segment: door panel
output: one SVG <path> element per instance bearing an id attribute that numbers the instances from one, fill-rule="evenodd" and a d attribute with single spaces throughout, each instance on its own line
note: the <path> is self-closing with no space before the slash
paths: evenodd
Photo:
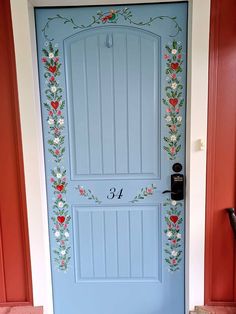
<path id="1" fill-rule="evenodd" d="M 105 7 L 36 9 L 38 52 L 41 61 L 39 65 L 46 167 L 51 250 L 55 314 L 74 313 L 95 314 L 121 313 L 128 314 L 157 313 L 170 314 L 174 303 L 176 314 L 184 313 L 184 248 L 183 244 L 184 230 L 184 202 L 172 200 L 161 193 L 169 189 L 173 163 L 178 162 L 184 166 L 185 83 L 187 3 L 177 4 L 137 5 L 127 8 L 120 6 L 111 8 Z"/>

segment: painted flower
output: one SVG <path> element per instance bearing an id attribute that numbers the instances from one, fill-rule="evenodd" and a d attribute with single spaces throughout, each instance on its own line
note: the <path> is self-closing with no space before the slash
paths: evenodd
<path id="1" fill-rule="evenodd" d="M 57 137 L 52 141 L 56 144 L 58 144 L 60 142 L 60 138 L 58 137 Z"/>
<path id="2" fill-rule="evenodd" d="M 177 233 L 176 237 L 179 239 L 181 239 L 181 237 L 182 237 L 180 233 Z"/>
<path id="3" fill-rule="evenodd" d="M 65 237 L 68 238 L 69 238 L 69 232 L 66 231 L 64 234 Z"/>
<path id="4" fill-rule="evenodd" d="M 50 182 L 53 183 L 55 181 L 54 178 L 50 178 Z"/>
<path id="5" fill-rule="evenodd" d="M 171 147 L 170 150 L 170 152 L 173 156 L 175 154 L 176 150 L 176 148 L 175 147 Z"/>
<path id="6" fill-rule="evenodd" d="M 169 122 L 171 121 L 171 116 L 168 115 L 166 118 L 166 121 Z"/>
<path id="7" fill-rule="evenodd" d="M 54 154 L 58 156 L 60 154 L 60 150 L 56 149 L 54 153 L 56 153 Z"/>
<path id="8" fill-rule="evenodd" d="M 57 230 L 54 235 L 55 235 L 56 238 L 60 237 L 60 232 Z"/>
<path id="9" fill-rule="evenodd" d="M 172 125 L 171 124 L 170 129 L 172 132 L 176 132 L 177 128 L 176 125 Z"/>
<path id="10" fill-rule="evenodd" d="M 58 194 L 57 197 L 58 199 L 62 199 L 62 194 Z"/>
<path id="11" fill-rule="evenodd" d="M 177 119 L 178 122 L 181 122 L 182 120 L 182 116 L 178 116 Z"/>
<path id="12" fill-rule="evenodd" d="M 62 208 L 64 204 L 61 200 L 59 203 L 58 201 L 58 207 L 61 208 Z"/>
<path id="13" fill-rule="evenodd" d="M 59 124 L 62 125 L 64 124 L 64 119 L 60 118 L 58 121 Z"/>
<path id="14" fill-rule="evenodd" d="M 50 118 L 48 120 L 48 124 L 51 125 L 55 124 L 54 123 L 54 119 Z"/>
<path id="15" fill-rule="evenodd" d="M 62 176 L 62 175 L 59 171 L 56 175 L 56 176 L 59 180 Z"/>
<path id="16" fill-rule="evenodd" d="M 51 51 L 49 54 L 49 58 L 51 59 L 54 58 L 54 55 Z"/>
<path id="17" fill-rule="evenodd" d="M 178 252 L 174 250 L 171 252 L 172 257 L 173 255 L 175 258 L 178 254 Z"/>
<path id="18" fill-rule="evenodd" d="M 180 59 L 182 58 L 182 55 L 180 54 L 178 54 L 177 58 Z"/>
<path id="19" fill-rule="evenodd" d="M 173 242 L 171 243 L 175 245 L 177 242 L 176 238 L 175 240 L 174 238 L 171 242 Z"/>
<path id="20" fill-rule="evenodd" d="M 57 115 L 61 115 L 63 113 L 59 110 L 58 109 Z"/>
<path id="21" fill-rule="evenodd" d="M 175 206 L 177 205 L 177 202 L 174 200 L 172 200 L 171 203 L 174 207 Z"/>
<path id="22" fill-rule="evenodd" d="M 172 232 L 170 231 L 169 230 L 166 234 L 168 238 L 171 238 L 172 236 Z"/>
<path id="23" fill-rule="evenodd" d="M 51 92 L 54 93 L 57 91 L 57 87 L 56 86 L 52 86 L 51 88 Z"/>
<path id="24" fill-rule="evenodd" d="M 176 108 L 175 111 L 177 113 L 181 112 L 180 111 L 179 108 Z"/>
<path id="25" fill-rule="evenodd" d="M 54 82 L 55 80 L 54 76 L 51 76 L 49 80 L 50 82 Z"/>
<path id="26" fill-rule="evenodd" d="M 53 112 L 51 111 L 49 111 L 49 115 L 52 116 L 53 114 Z"/>
<path id="27" fill-rule="evenodd" d="M 165 60 L 169 59 L 169 55 L 168 54 L 164 54 L 164 59 L 167 59 Z"/>
<path id="28" fill-rule="evenodd" d="M 80 185 L 79 190 L 80 195 L 84 195 L 85 193 L 85 189 L 81 186 Z"/>
<path id="29" fill-rule="evenodd" d="M 172 89 L 176 89 L 178 85 L 175 81 L 174 83 L 171 84 Z"/>
<path id="30" fill-rule="evenodd" d="M 172 112 L 171 111 L 170 108 L 167 108 L 166 111 L 168 113 Z"/>
<path id="31" fill-rule="evenodd" d="M 62 249 L 61 254 L 63 257 L 66 253 L 66 251 L 64 250 L 63 251 Z"/>
<path id="32" fill-rule="evenodd" d="M 174 73 L 170 76 L 174 79 L 176 79 L 176 74 Z"/>
<path id="33" fill-rule="evenodd" d="M 176 265 L 177 262 L 176 259 L 172 259 L 171 263 L 174 265 Z"/>
<path id="34" fill-rule="evenodd" d="M 146 188 L 146 190 L 147 194 L 152 195 L 153 193 L 153 188 L 150 187 Z"/>
<path id="35" fill-rule="evenodd" d="M 47 62 L 47 58 L 43 57 L 42 60 L 43 63 Z"/>
<path id="36" fill-rule="evenodd" d="M 54 60 L 55 63 L 59 61 L 59 58 L 57 57 L 55 57 Z"/>
<path id="37" fill-rule="evenodd" d="M 171 53 L 174 55 L 177 53 L 177 49 L 172 49 Z"/>
<path id="38" fill-rule="evenodd" d="M 176 142 L 177 138 L 175 135 L 171 135 L 170 139 L 172 142 Z"/>

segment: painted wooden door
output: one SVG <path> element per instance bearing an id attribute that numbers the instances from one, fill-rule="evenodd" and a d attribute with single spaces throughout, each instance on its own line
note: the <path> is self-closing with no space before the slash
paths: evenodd
<path id="1" fill-rule="evenodd" d="M 169 189 L 173 163 L 180 162 L 184 167 L 185 137 L 186 27 L 187 3 L 101 7 L 36 9 L 37 36 L 47 185 L 54 301 L 55 314 L 110 314 L 156 314 L 184 313 L 184 201 L 174 201 L 162 194 L 163 190 Z"/>

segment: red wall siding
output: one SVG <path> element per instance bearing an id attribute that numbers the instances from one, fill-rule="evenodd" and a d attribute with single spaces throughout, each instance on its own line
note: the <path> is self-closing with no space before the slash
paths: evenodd
<path id="1" fill-rule="evenodd" d="M 1 143 L 0 166 L 0 268 L 0 306 L 18 304 L 32 304 L 32 290 L 30 264 L 29 245 L 27 228 L 26 205 L 24 183 L 23 166 L 21 142 L 17 92 L 16 75 L 12 29 L 9 0 L 1 0 L 0 3 L 0 104 L 0 131 Z"/>
<path id="2" fill-rule="evenodd" d="M 207 195 L 206 218 L 206 246 L 205 269 L 205 304 L 212 305 L 229 304 L 236 305 L 236 257 L 235 242 L 233 234 L 225 208 L 230 207 L 235 207 L 236 203 L 236 89 L 236 0 L 212 0 L 211 9 L 210 55 L 209 76 L 209 105 L 208 128 L 208 149 L 207 172 Z"/>

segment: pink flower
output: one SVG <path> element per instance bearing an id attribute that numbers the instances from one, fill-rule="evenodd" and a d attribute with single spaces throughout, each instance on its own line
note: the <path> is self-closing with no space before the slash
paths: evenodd
<path id="1" fill-rule="evenodd" d="M 174 73 L 170 76 L 174 79 L 176 79 L 176 74 Z"/>
<path id="2" fill-rule="evenodd" d="M 80 186 L 79 191 L 80 195 L 84 195 L 85 194 L 85 190 L 81 187 Z"/>
<path id="3" fill-rule="evenodd" d="M 65 261 L 63 259 L 61 262 L 62 267 L 63 266 L 65 265 Z"/>
<path id="4" fill-rule="evenodd" d="M 66 223 L 64 226 L 64 229 L 67 229 L 68 225 Z"/>
<path id="5" fill-rule="evenodd" d="M 153 188 L 147 188 L 146 191 L 148 194 L 152 194 L 153 192 Z"/>
<path id="6" fill-rule="evenodd" d="M 57 115 L 61 115 L 62 112 L 59 110 L 58 109 Z"/>
<path id="7" fill-rule="evenodd" d="M 173 259 L 172 262 L 173 266 L 174 265 L 177 263 L 176 259 Z"/>
<path id="8" fill-rule="evenodd" d="M 176 129 L 176 125 L 172 125 L 171 124 L 170 129 L 172 132 L 176 132 L 177 128 Z"/>
<path id="9" fill-rule="evenodd" d="M 56 56 L 54 59 L 54 62 L 58 62 L 59 60 L 58 56 L 57 58 Z"/>
<path id="10" fill-rule="evenodd" d="M 180 54 L 178 54 L 177 58 L 180 59 L 182 58 L 182 55 Z"/>
<path id="11" fill-rule="evenodd" d="M 175 147 L 171 147 L 170 150 L 170 152 L 173 156 L 175 154 L 176 150 L 176 148 Z"/>
<path id="12" fill-rule="evenodd" d="M 43 63 L 47 62 L 47 58 L 43 57 L 42 60 L 42 62 L 45 62 Z"/>
<path id="13" fill-rule="evenodd" d="M 167 59 L 165 60 L 169 59 L 169 55 L 167 54 L 165 54 L 164 57 L 164 59 Z"/>
<path id="14" fill-rule="evenodd" d="M 179 230 L 179 225 L 176 225 L 176 229 Z"/>
<path id="15" fill-rule="evenodd" d="M 63 177 L 62 180 L 64 182 L 66 182 L 66 177 Z"/>
<path id="16" fill-rule="evenodd" d="M 60 152 L 57 148 L 55 151 L 55 155 L 59 155 L 60 153 Z"/>
<path id="17" fill-rule="evenodd" d="M 166 111 L 168 113 L 172 112 L 171 111 L 170 108 L 167 108 Z"/>
<path id="18" fill-rule="evenodd" d="M 174 239 L 172 241 L 173 244 L 176 244 L 177 241 Z"/>
<path id="19" fill-rule="evenodd" d="M 59 132 L 59 129 L 58 128 L 54 128 L 55 135 L 56 134 L 60 133 Z"/>
<path id="20" fill-rule="evenodd" d="M 62 194 L 58 194 L 57 197 L 59 199 L 63 198 L 62 197 Z"/>
<path id="21" fill-rule="evenodd" d="M 51 82 L 55 81 L 55 80 L 54 76 L 51 76 L 49 80 Z"/>
<path id="22" fill-rule="evenodd" d="M 53 114 L 53 112 L 51 111 L 49 111 L 49 115 L 52 116 Z"/>
<path id="23" fill-rule="evenodd" d="M 62 245 L 66 244 L 65 243 L 63 240 L 59 243 Z"/>
<path id="24" fill-rule="evenodd" d="M 177 113 L 179 113 L 180 109 L 179 111 L 179 108 L 176 108 L 175 111 Z"/>
<path id="25" fill-rule="evenodd" d="M 52 183 L 55 181 L 54 178 L 51 178 L 50 181 Z"/>

